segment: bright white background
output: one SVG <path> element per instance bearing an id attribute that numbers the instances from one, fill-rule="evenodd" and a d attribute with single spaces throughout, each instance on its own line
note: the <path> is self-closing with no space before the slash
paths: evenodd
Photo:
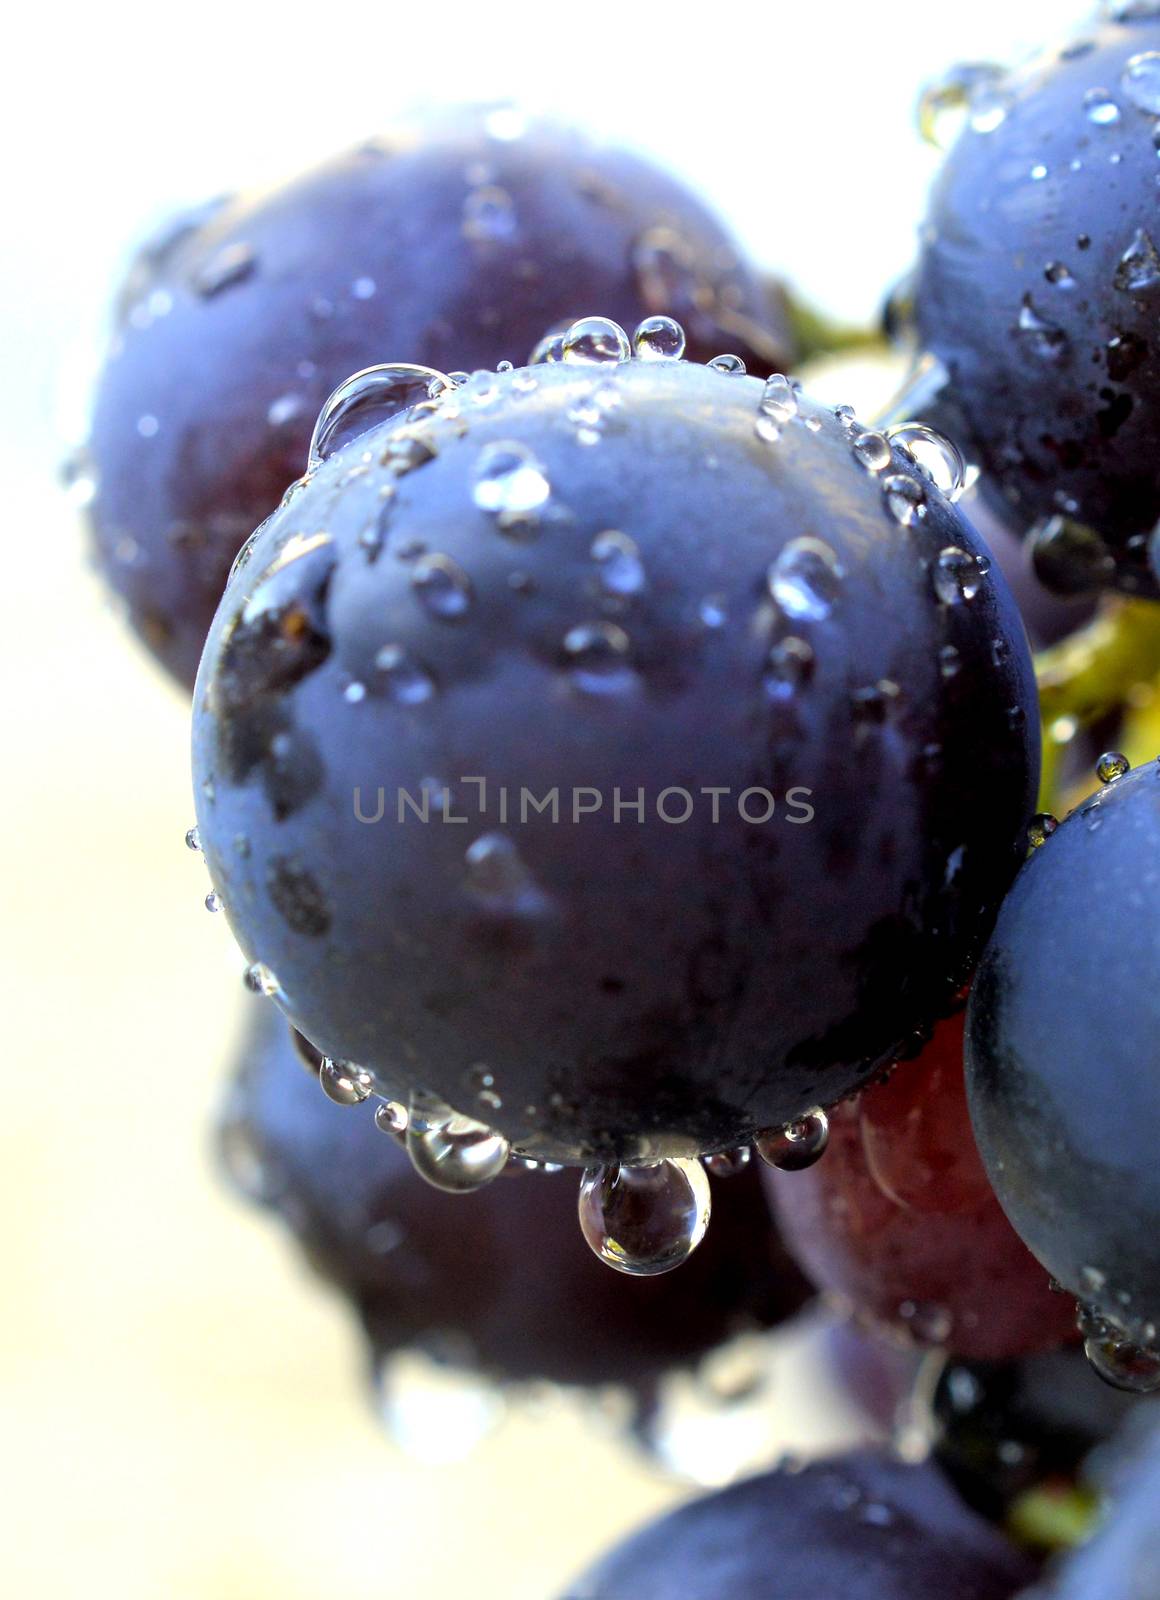
<path id="1" fill-rule="evenodd" d="M 912 131 L 918 86 L 955 59 L 1010 56 L 1084 12 L 1082 0 L 946 0 L 665 7 L 345 0 L 337 6 L 107 2 L 22 9 L 7 22 L 0 113 L 0 523 L 3 529 L 0 836 L 6 853 L 0 953 L 6 1080 L 0 1123 L 0 1586 L 24 1600 L 320 1600 L 450 1599 L 543 1600 L 606 1541 L 684 1492 L 569 1415 L 522 1416 L 465 1463 L 439 1469 L 406 1461 L 381 1438 L 359 1389 L 357 1340 L 337 1306 L 305 1279 L 271 1229 L 218 1192 L 205 1159 L 206 1130 L 240 1005 L 239 962 L 223 926 L 203 913 L 204 869 L 180 844 L 190 820 L 187 707 L 121 631 L 85 570 L 83 541 L 53 482 L 62 399 L 75 405 L 77 353 L 92 348 L 113 276 L 132 239 L 173 206 L 294 171 L 422 101 L 522 97 L 656 154 L 711 197 L 753 254 L 842 318 L 870 319 L 889 284 L 908 266 L 934 160 Z M 775 1443 L 818 1444 L 850 1427 L 800 1371 L 779 1400 Z"/>

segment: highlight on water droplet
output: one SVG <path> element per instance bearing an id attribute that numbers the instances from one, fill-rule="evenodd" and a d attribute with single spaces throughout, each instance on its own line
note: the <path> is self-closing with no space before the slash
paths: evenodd
<path id="1" fill-rule="evenodd" d="M 644 319 L 635 328 L 632 341 L 634 354 L 640 359 L 646 360 L 681 359 L 685 353 L 686 335 L 680 323 L 668 316 L 654 315 Z"/>
<path id="2" fill-rule="evenodd" d="M 563 336 L 562 359 L 569 363 L 602 365 L 623 362 L 630 358 L 631 348 L 627 334 L 621 326 L 609 318 L 590 315 L 572 323 Z"/>
<path id="3" fill-rule="evenodd" d="M 470 609 L 472 598 L 471 583 L 463 569 L 450 557 L 441 553 L 430 553 L 419 558 L 411 572 L 411 585 L 424 608 L 431 616 L 444 621 L 453 621 L 463 616 Z"/>
<path id="4" fill-rule="evenodd" d="M 363 369 L 347 379 L 334 390 L 324 404 L 316 423 L 309 448 L 307 471 L 313 471 L 345 445 L 374 426 L 430 398 L 436 393 L 453 388 L 449 377 L 431 368 L 410 364 L 381 364 Z"/>
<path id="5" fill-rule="evenodd" d="M 411 657 L 400 645 L 391 644 L 383 647 L 376 653 L 374 686 L 384 692 L 387 698 L 399 705 L 418 705 L 432 698 L 436 692 L 435 680 L 425 668 Z"/>
<path id="6" fill-rule="evenodd" d="M 1120 108 L 1106 87 L 1095 87 L 1088 90 L 1083 97 L 1083 109 L 1089 121 L 1098 126 L 1111 126 L 1120 120 Z"/>
<path id="7" fill-rule="evenodd" d="M 801 1116 L 780 1127 L 767 1130 L 757 1135 L 754 1141 L 754 1147 L 759 1157 L 768 1165 L 782 1171 L 799 1171 L 810 1167 L 824 1154 L 829 1138 L 829 1124 L 826 1112 L 820 1107 L 813 1107 Z"/>
<path id="8" fill-rule="evenodd" d="M 422 1092 L 416 1092 L 411 1096 L 406 1133 L 406 1147 L 415 1171 L 434 1187 L 450 1193 L 465 1193 L 479 1188 L 499 1176 L 506 1165 L 511 1152 L 506 1139 L 483 1124 L 454 1110 L 439 1098 Z"/>
<path id="9" fill-rule="evenodd" d="M 591 547 L 591 555 L 598 564 L 601 589 L 610 596 L 626 598 L 640 593 L 645 586 L 645 571 L 637 544 L 629 535 L 610 529 L 597 534 Z"/>
<path id="10" fill-rule="evenodd" d="M 610 693 L 628 687 L 635 678 L 630 660 L 631 642 L 627 631 L 608 620 L 574 626 L 565 636 L 562 645 L 563 657 L 575 686 L 586 693 Z"/>
<path id="11" fill-rule="evenodd" d="M 375 1108 L 374 1115 L 375 1126 L 379 1131 L 398 1137 L 406 1133 L 409 1120 L 408 1108 L 402 1103 L 394 1100 L 384 1100 Z"/>
<path id="12" fill-rule="evenodd" d="M 744 362 L 738 355 L 727 353 L 711 359 L 708 363 L 709 368 L 726 375 L 743 376 L 746 372 L 746 367 Z"/>
<path id="13" fill-rule="evenodd" d="M 633 1276 L 655 1276 L 680 1266 L 703 1239 L 709 1222 L 711 1199 L 709 1181 L 700 1161 L 682 1158 L 662 1161 L 643 1166 L 604 1165 L 587 1169 L 580 1185 L 578 1211 L 581 1230 L 589 1246 L 602 1261 L 617 1270 Z"/>

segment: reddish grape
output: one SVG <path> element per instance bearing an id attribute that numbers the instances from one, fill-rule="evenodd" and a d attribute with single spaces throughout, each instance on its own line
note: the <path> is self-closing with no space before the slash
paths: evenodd
<path id="1" fill-rule="evenodd" d="M 963 1081 L 963 1016 L 941 1022 L 919 1059 L 898 1066 L 890 1080 L 833 1110 L 828 1153 L 814 1168 L 802 1173 L 764 1174 L 788 1247 L 817 1285 L 851 1303 L 859 1317 L 903 1333 L 919 1343 L 945 1345 L 961 1357 L 999 1360 L 1057 1347 L 1074 1334 L 1074 1305 L 1068 1296 L 1052 1292 L 1046 1274 L 1016 1236 L 991 1191 L 971 1133 Z"/>

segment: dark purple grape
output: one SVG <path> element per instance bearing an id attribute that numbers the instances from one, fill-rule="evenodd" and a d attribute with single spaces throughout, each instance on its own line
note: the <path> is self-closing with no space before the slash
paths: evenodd
<path id="1" fill-rule="evenodd" d="M 1072 590 L 1113 585 L 1129 592 L 1155 595 L 1158 583 L 1147 562 L 1147 539 L 1160 514 L 1160 245 L 1156 211 L 1160 101 L 1156 71 L 1160 15 L 1093 24 L 1065 45 L 1047 50 L 1016 71 L 976 88 L 964 130 L 947 156 L 932 199 L 913 296 L 921 344 L 945 363 L 950 384 L 926 416 L 973 453 L 1024 525 L 1062 518 L 1037 541 L 1037 569 L 1055 586 Z"/>
<path id="2" fill-rule="evenodd" d="M 906 1465 L 881 1452 L 864 1450 L 798 1467 L 787 1467 L 695 1501 L 634 1534 L 563 1592 L 562 1600 L 802 1600 L 932 1600 L 1007 1600 L 1035 1575 L 1032 1563 L 960 1502 L 933 1465 Z"/>
<path id="3" fill-rule="evenodd" d="M 716 218 L 684 186 L 636 155 L 594 144 L 573 130 L 524 121 L 509 107 L 440 115 L 344 155 L 272 192 L 222 201 L 207 218 L 187 219 L 142 253 L 119 297 L 114 340 L 97 389 L 87 469 L 96 484 L 92 521 L 100 565 L 146 643 L 176 677 L 192 684 L 206 632 L 237 549 L 304 468 L 313 423 L 330 391 L 358 369 L 387 360 L 470 370 L 526 360 L 549 328 L 602 309 L 631 326 L 653 312 L 683 318 L 691 352 L 703 360 L 732 349 L 763 373 L 787 358 L 787 324 Z"/>
<path id="4" fill-rule="evenodd" d="M 1124 759 L 1108 756 L 1100 764 L 1106 784 L 1066 819 L 1024 866 L 1004 905 L 971 994 L 967 1041 L 967 1083 L 978 1145 L 1000 1202 L 1027 1245 L 1064 1286 L 1140 1345 L 1155 1345 L 1160 1324 L 1160 1080 L 1153 1066 L 1160 1023 L 1160 764 L 1153 763 L 1124 775 Z"/>
<path id="5" fill-rule="evenodd" d="M 569 360 L 473 381 L 365 434 L 320 467 L 257 536 L 216 617 L 195 696 L 195 762 L 200 831 L 213 881 L 247 958 L 274 970 L 295 1023 L 329 1056 L 359 1062 L 398 1100 L 420 1091 L 496 1129 L 522 1153 L 567 1162 L 657 1160 L 725 1150 L 847 1094 L 949 1001 L 976 957 L 1019 860 L 1035 791 L 1038 737 L 1032 676 L 1017 612 L 969 528 L 902 452 L 790 388 L 674 360 Z M 624 336 L 606 324 L 575 337 L 618 349 Z"/>
<path id="6" fill-rule="evenodd" d="M 714 1183 L 714 1228 L 683 1272 L 637 1283 L 603 1269 L 577 1235 L 575 1181 L 565 1175 L 516 1173 L 492 1184 L 468 1207 L 422 1183 L 397 1140 L 376 1128 L 371 1101 L 342 1111 L 321 1093 L 316 1073 L 304 1072 L 285 1022 L 271 1006 L 252 1017 L 221 1121 L 220 1140 L 228 1171 L 245 1192 L 282 1216 L 315 1269 L 342 1290 L 357 1309 L 376 1359 L 414 1347 L 506 1380 L 548 1379 L 569 1384 L 621 1383 L 644 1389 L 667 1369 L 691 1363 L 734 1334 L 775 1326 L 799 1312 L 812 1292 L 771 1233 L 756 1173 L 747 1170 Z"/>

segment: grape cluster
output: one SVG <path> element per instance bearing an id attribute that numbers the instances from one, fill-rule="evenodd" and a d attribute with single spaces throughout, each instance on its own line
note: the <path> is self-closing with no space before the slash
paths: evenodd
<path id="1" fill-rule="evenodd" d="M 1160 600 L 1160 220 L 1160 6 L 1130 3 L 1013 71 L 971 64 L 926 92 L 919 120 L 947 148 L 913 274 L 886 319 L 913 364 L 905 392 L 876 418 L 817 402 L 791 367 L 798 328 L 824 347 L 827 328 L 765 282 L 695 195 L 642 160 L 500 106 L 442 115 L 345 155 L 258 199 L 228 199 L 179 221 L 140 253 L 121 292 L 87 446 L 69 470 L 86 484 L 97 559 L 149 649 L 192 693 L 196 825 L 189 833 L 259 1000 L 221 1116 L 218 1144 L 233 1184 L 282 1217 L 310 1261 L 355 1309 L 381 1385 L 406 1351 L 488 1383 L 627 1387 L 642 1437 L 664 1378 L 822 1303 L 854 1317 L 833 1348 L 883 1434 L 931 1459 L 904 1463 L 887 1446 L 752 1478 L 642 1531 L 566 1592 L 571 1600 L 906 1596 L 1119 1595 L 1155 1564 L 1152 1449 L 1091 1549 L 1041 1576 L 1037 1559 L 1091 1526 L 1091 1455 L 1160 1383 Z"/>

